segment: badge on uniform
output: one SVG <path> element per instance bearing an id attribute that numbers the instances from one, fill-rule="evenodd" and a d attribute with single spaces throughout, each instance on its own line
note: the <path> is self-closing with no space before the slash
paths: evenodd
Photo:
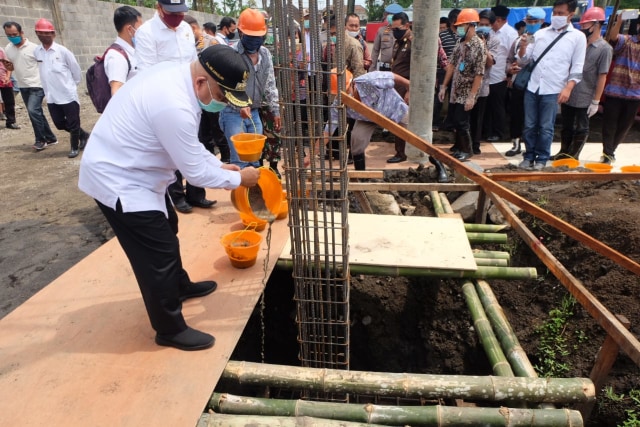
<path id="1" fill-rule="evenodd" d="M 464 71 L 465 67 L 465 62 L 461 62 L 459 65 L 459 71 L 462 72 Z"/>

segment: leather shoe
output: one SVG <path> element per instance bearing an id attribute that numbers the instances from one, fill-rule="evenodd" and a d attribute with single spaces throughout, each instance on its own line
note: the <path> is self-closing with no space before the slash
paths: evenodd
<path id="1" fill-rule="evenodd" d="M 192 210 L 192 206 L 183 199 L 179 201 L 174 203 L 175 208 L 180 212 L 183 213 L 190 213 Z"/>
<path id="2" fill-rule="evenodd" d="M 193 282 L 187 285 L 180 286 L 179 297 L 180 303 L 188 299 L 193 298 L 205 296 L 211 293 L 217 289 L 217 283 L 214 281 L 203 281 L 199 282 Z"/>
<path id="3" fill-rule="evenodd" d="M 17 130 L 21 129 L 21 127 L 15 123 L 11 123 L 6 125 L 6 128 L 11 129 Z"/>
<path id="4" fill-rule="evenodd" d="M 488 142 L 496 142 L 500 140 L 500 137 L 498 136 L 490 136 L 486 138 L 487 143 Z"/>
<path id="5" fill-rule="evenodd" d="M 73 158 L 77 157 L 79 153 L 78 149 L 74 149 L 72 148 L 69 153 L 68 156 L 68 158 Z"/>
<path id="6" fill-rule="evenodd" d="M 204 209 L 210 208 L 218 202 L 214 200 L 209 200 L 205 198 L 202 199 L 197 201 L 191 201 L 185 202 L 189 204 L 189 205 L 201 208 L 206 208 Z"/>
<path id="7" fill-rule="evenodd" d="M 397 156 L 397 155 L 391 158 L 386 161 L 388 163 L 398 163 L 406 161 L 407 157 L 405 156 Z"/>
<path id="8" fill-rule="evenodd" d="M 168 335 L 156 334 L 155 341 L 157 345 L 173 347 L 185 351 L 192 351 L 206 349 L 212 347 L 215 342 L 215 338 L 211 334 L 204 333 L 189 327 L 187 329 L 177 334 Z"/>

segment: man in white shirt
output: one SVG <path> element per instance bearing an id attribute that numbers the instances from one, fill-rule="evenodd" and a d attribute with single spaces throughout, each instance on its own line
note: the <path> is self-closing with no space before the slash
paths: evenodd
<path id="1" fill-rule="evenodd" d="M 43 18 L 36 22 L 35 28 L 36 34 L 41 43 L 34 51 L 34 56 L 38 63 L 40 75 L 47 102 L 47 106 L 52 119 L 57 129 L 68 131 L 70 135 L 70 151 L 67 157 L 72 158 L 77 157 L 80 149 L 84 148 L 90 134 L 81 128 L 80 117 L 80 107 L 77 86 L 81 80 L 82 76 L 80 67 L 73 53 L 63 46 L 58 44 L 54 40 L 56 36 L 55 29 L 52 23 Z"/>
<path id="2" fill-rule="evenodd" d="M 232 42 L 235 37 L 235 33 L 237 26 L 235 20 L 232 18 L 227 16 L 222 18 L 219 24 L 218 29 L 215 36 L 219 43 L 225 45 L 230 46 L 236 43 Z"/>
<path id="3" fill-rule="evenodd" d="M 538 59 L 545 50 L 557 37 L 561 37 L 542 58 L 532 72 L 524 97 L 524 107 L 525 119 L 523 135 L 526 146 L 526 152 L 519 167 L 528 170 L 540 170 L 544 168 L 551 157 L 550 150 L 554 135 L 554 127 L 558 106 L 568 101 L 575 85 L 581 81 L 586 51 L 586 36 L 572 26 L 571 21 L 577 6 L 577 0 L 556 0 L 554 3 L 550 26 L 536 32 L 534 42 L 529 44 L 529 38 L 525 38 L 521 41 L 519 51 L 516 57 L 521 66 Z"/>
<path id="4" fill-rule="evenodd" d="M 111 89 L 112 97 L 123 84 L 137 74 L 137 69 L 135 55 L 135 34 L 137 30 L 142 24 L 142 17 L 139 11 L 130 6 L 123 6 L 116 9 L 114 13 L 114 25 L 118 34 L 115 43 L 123 49 L 126 54 L 126 56 L 114 49 L 109 49 L 104 59 L 105 72 L 108 78 Z"/>
<path id="5" fill-rule="evenodd" d="M 484 132 L 487 137 L 487 141 L 492 142 L 498 141 L 503 139 L 505 135 L 506 113 L 507 85 L 506 64 L 510 49 L 518 35 L 517 31 L 507 23 L 507 18 L 511 9 L 503 5 L 499 5 L 491 8 L 491 10 L 495 15 L 495 21 L 491 23 L 490 39 L 494 41 L 498 41 L 495 51 L 493 54 L 494 64 L 489 75 L 489 94 L 487 98 L 487 104 L 486 113 L 484 117 Z"/>
<path id="6" fill-rule="evenodd" d="M 80 165 L 79 188 L 95 200 L 110 224 L 130 262 L 140 289 L 151 324 L 156 333 L 155 341 L 159 345 L 175 347 L 184 350 L 199 350 L 211 347 L 214 343 L 213 336 L 188 327 L 181 312 L 183 300 L 208 295 L 218 287 L 214 281 L 192 282 L 182 265 L 178 237 L 178 218 L 166 192 L 167 185 L 175 180 L 174 169 L 179 168 L 189 180 L 202 187 L 233 189 L 240 185 L 251 186 L 256 185 L 260 171 L 252 167 L 241 170 L 236 166 L 222 163 L 204 148 L 197 138 L 197 129 L 201 110 L 218 111 L 229 102 L 239 107 L 245 107 L 250 101 L 244 91 L 250 70 L 238 53 L 226 46 L 216 45 L 205 49 L 196 60 L 187 64 L 163 63 L 146 71 L 123 86 L 110 101 L 111 105 L 98 120 Z"/>
<path id="7" fill-rule="evenodd" d="M 33 54 L 37 45 L 25 38 L 21 25 L 16 22 L 10 21 L 3 24 L 5 34 L 10 42 L 5 49 L 7 59 L 11 62 L 14 69 L 12 76 L 17 80 L 22 98 L 27 109 L 35 136 L 35 142 L 33 147 L 37 152 L 50 145 L 54 145 L 58 142 L 50 127 L 42 107 L 43 100 L 45 95 L 42 86 L 37 62 Z"/>

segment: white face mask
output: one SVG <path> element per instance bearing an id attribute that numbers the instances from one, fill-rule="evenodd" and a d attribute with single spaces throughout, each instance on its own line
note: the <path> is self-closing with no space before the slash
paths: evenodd
<path id="1" fill-rule="evenodd" d="M 350 36 L 355 38 L 356 37 L 360 34 L 359 33 L 358 31 L 347 31 L 347 34 Z"/>
<path id="2" fill-rule="evenodd" d="M 568 25 L 568 17 L 566 16 L 552 16 L 551 19 L 551 27 L 556 30 L 558 30 L 562 28 L 567 25 Z"/>

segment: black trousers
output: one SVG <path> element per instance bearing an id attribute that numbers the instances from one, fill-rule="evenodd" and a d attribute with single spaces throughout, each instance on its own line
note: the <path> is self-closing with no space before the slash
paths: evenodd
<path id="1" fill-rule="evenodd" d="M 566 104 L 561 104 L 561 113 L 562 127 L 561 136 L 562 140 L 570 144 L 574 137 L 579 138 L 586 137 L 589 131 L 589 118 L 587 112 L 588 108 L 578 108 L 570 106 Z"/>
<path id="2" fill-rule="evenodd" d="M 70 133 L 79 132 L 81 128 L 80 117 L 80 107 L 78 102 L 74 101 L 67 104 L 56 104 L 48 103 L 47 106 L 53 122 L 57 129 L 67 131 Z"/>
<path id="3" fill-rule="evenodd" d="M 524 125 L 524 91 L 512 88 L 510 90 L 509 114 L 510 116 L 510 139 L 521 138 L 522 136 Z"/>
<path id="4" fill-rule="evenodd" d="M 636 114 L 640 105 L 640 100 L 629 100 L 607 96 L 603 106 L 602 134 L 603 142 L 603 150 L 606 155 L 613 156 L 618 145 L 623 141 L 634 122 Z"/>
<path id="5" fill-rule="evenodd" d="M 484 121 L 484 132 L 487 137 L 496 136 L 502 139 L 504 135 L 506 110 L 507 81 L 503 81 L 499 83 L 489 85 L 490 90 L 489 95 L 487 98 L 487 106 Z"/>
<path id="6" fill-rule="evenodd" d="M 456 103 L 450 103 L 449 106 L 451 113 L 452 126 L 456 132 L 467 133 L 470 129 L 470 111 L 465 111 L 464 104 Z"/>
<path id="7" fill-rule="evenodd" d="M 470 112 L 470 132 L 472 139 L 473 147 L 478 148 L 480 147 L 480 143 L 482 136 L 482 130 L 486 107 L 487 97 L 478 97 L 476 103 L 473 108 Z"/>
<path id="8" fill-rule="evenodd" d="M 198 134 L 198 139 L 205 147 L 209 151 L 213 154 L 215 145 L 216 147 L 217 145 L 221 153 L 221 161 L 226 162 L 230 160 L 224 158 L 223 153 L 229 153 L 228 142 L 224 134 L 219 125 L 219 113 L 213 113 L 203 110 L 201 117 Z"/>
<path id="9" fill-rule="evenodd" d="M 187 326 L 182 314 L 182 305 L 179 300 L 179 286 L 189 284 L 189 278 L 182 266 L 178 237 L 178 219 L 169 198 L 165 196 L 168 219 L 162 211 L 123 212 L 119 200 L 115 210 L 96 201 L 113 230 L 130 263 L 139 286 L 152 327 L 158 334 L 175 334 L 186 330 Z"/>
<path id="10" fill-rule="evenodd" d="M 433 127 L 440 127 L 442 123 L 441 112 L 443 104 L 439 99 L 438 93 L 439 89 L 443 82 L 446 72 L 446 70 L 438 68 L 436 71 L 436 78 L 437 86 L 434 92 L 434 102 L 432 122 Z"/>
<path id="11" fill-rule="evenodd" d="M 6 125 L 8 125 L 16 123 L 15 112 L 15 99 L 13 89 L 13 87 L 0 87 L 0 93 L 2 100 L 4 104 L 4 113 L 6 116 Z"/>
<path id="12" fill-rule="evenodd" d="M 176 181 L 168 186 L 168 192 L 169 196 L 175 205 L 182 200 L 186 200 L 188 202 L 194 201 L 195 202 L 199 201 L 205 198 L 206 194 L 206 190 L 203 188 L 191 185 L 187 180 L 186 185 L 183 184 L 183 177 L 179 171 L 175 171 Z"/>

